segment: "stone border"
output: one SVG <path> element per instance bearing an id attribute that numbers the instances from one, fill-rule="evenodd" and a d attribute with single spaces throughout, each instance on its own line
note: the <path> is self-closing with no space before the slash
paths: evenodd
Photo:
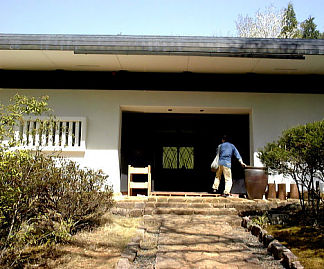
<path id="1" fill-rule="evenodd" d="M 132 269 L 136 267 L 133 264 L 134 261 L 137 255 L 137 253 L 140 247 L 140 242 L 143 240 L 144 236 L 145 228 L 144 230 L 143 225 L 139 225 L 137 229 L 136 236 L 133 237 L 122 252 L 115 268 L 118 269 Z"/>
<path id="2" fill-rule="evenodd" d="M 265 230 L 258 225 L 252 223 L 251 217 L 243 217 L 240 225 L 250 231 L 252 235 L 256 236 L 259 240 L 267 249 L 268 253 L 274 256 L 275 260 L 281 260 L 282 265 L 286 268 L 291 269 L 302 269 L 304 268 L 298 260 L 297 256 L 294 255 L 289 249 L 284 246 L 277 240 Z"/>

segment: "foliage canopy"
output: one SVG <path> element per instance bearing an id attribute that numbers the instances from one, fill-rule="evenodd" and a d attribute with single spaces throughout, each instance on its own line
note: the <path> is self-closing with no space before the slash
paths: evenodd
<path id="1" fill-rule="evenodd" d="M 317 39 L 320 37 L 320 33 L 317 29 L 316 31 L 317 26 L 314 22 L 314 20 L 315 18 L 310 16 L 310 17 L 303 22 L 302 22 L 300 26 L 301 26 L 301 38 L 306 39 Z"/>
<path id="2" fill-rule="evenodd" d="M 317 25 L 313 22 L 315 18 L 311 16 L 300 24 L 297 20 L 295 11 L 291 1 L 285 9 L 276 9 L 272 4 L 263 10 L 258 10 L 251 18 L 251 16 L 239 14 L 237 20 L 235 21 L 236 25 L 236 29 L 239 37 L 260 38 L 292 38 L 315 39 L 324 38 L 324 33 L 320 33 L 317 29 Z"/>
<path id="3" fill-rule="evenodd" d="M 309 213 L 319 219 L 322 215 L 323 200 L 319 190 L 316 185 L 316 182 L 324 182 L 324 120 L 294 127 L 283 132 L 281 137 L 276 141 L 269 143 L 260 151 L 259 156 L 263 164 L 267 166 L 272 174 L 281 174 L 292 178 L 298 186 L 302 208 L 309 211 Z M 306 198 L 303 191 L 307 191 L 307 198 Z"/>
<path id="4" fill-rule="evenodd" d="M 287 8 L 284 11 L 282 25 L 281 34 L 280 32 L 280 37 L 285 38 L 299 38 L 298 23 L 296 16 L 292 3 L 289 3 Z"/>

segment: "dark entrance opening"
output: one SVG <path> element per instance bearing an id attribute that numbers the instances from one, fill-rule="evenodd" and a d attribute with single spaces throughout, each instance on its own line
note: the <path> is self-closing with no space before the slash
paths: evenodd
<path id="1" fill-rule="evenodd" d="M 215 155 L 217 146 L 221 143 L 221 138 L 223 134 L 227 134 L 232 138 L 232 142 L 238 149 L 242 157 L 244 162 L 248 164 L 250 159 L 249 130 L 249 115 L 234 114 L 236 115 L 218 114 L 175 114 L 123 112 L 122 117 L 121 158 L 121 192 L 127 191 L 127 170 L 129 164 L 135 167 L 143 167 L 150 164 L 152 167 L 152 187 L 153 191 L 159 191 L 206 192 L 210 191 L 215 175 L 210 169 L 210 165 Z M 233 180 L 243 178 L 243 170 L 235 158 L 232 162 L 232 168 Z"/>

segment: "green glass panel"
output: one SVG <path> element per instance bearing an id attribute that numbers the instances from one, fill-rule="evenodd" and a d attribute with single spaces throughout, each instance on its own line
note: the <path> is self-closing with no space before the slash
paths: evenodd
<path id="1" fill-rule="evenodd" d="M 178 157 L 177 151 L 177 147 L 163 147 L 163 168 L 166 169 L 177 169 Z"/>
<path id="2" fill-rule="evenodd" d="M 179 150 L 179 166 L 180 170 L 181 168 L 190 169 L 194 169 L 194 148 L 192 147 L 180 147 Z"/>

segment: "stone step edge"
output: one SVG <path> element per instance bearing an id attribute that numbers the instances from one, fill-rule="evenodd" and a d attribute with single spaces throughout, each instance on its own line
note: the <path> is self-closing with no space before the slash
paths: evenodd
<path id="1" fill-rule="evenodd" d="M 153 203 L 149 202 L 147 203 L 119 203 L 114 205 L 114 208 L 119 208 L 131 210 L 136 209 L 152 209 L 161 208 L 182 208 L 180 209 L 186 208 L 190 209 L 190 208 L 194 209 L 203 208 L 209 209 L 216 208 L 234 208 L 240 211 L 264 210 L 274 209 L 280 206 L 276 204 L 256 203 L 252 204 L 238 203 L 214 203 L 216 204 L 208 203 Z"/>
<path id="2" fill-rule="evenodd" d="M 289 202 L 293 203 L 297 201 L 298 203 L 299 199 L 290 199 L 290 198 L 285 200 L 275 199 L 269 199 L 265 200 L 261 199 L 252 199 L 254 200 L 244 198 L 230 197 L 224 198 L 226 197 L 214 197 L 210 198 L 206 197 L 170 197 L 166 196 L 152 197 L 153 196 L 145 197 L 135 197 L 131 196 L 129 197 L 125 196 L 127 197 L 114 197 L 114 201 L 117 202 L 183 202 L 204 203 L 208 202 L 207 203 L 211 202 L 212 203 L 232 201 L 238 202 L 249 203 L 263 202 L 264 203 L 285 203 Z"/>
<path id="3" fill-rule="evenodd" d="M 132 217 L 140 217 L 144 215 L 154 215 L 165 214 L 186 215 L 238 215 L 238 211 L 234 208 L 221 208 L 199 209 L 191 209 L 169 208 L 161 208 L 153 209 L 155 208 L 141 209 L 132 209 L 134 210 L 120 209 L 116 208 L 111 210 L 112 214 L 113 214 Z"/>
<path id="4" fill-rule="evenodd" d="M 278 207 L 287 205 L 292 204 L 298 204 L 300 200 L 284 200 L 286 201 L 276 200 L 271 201 L 265 200 L 237 200 L 230 198 L 224 198 L 223 200 L 213 201 L 206 201 L 202 202 L 198 201 L 140 201 L 120 200 L 114 201 L 116 206 L 127 206 L 132 205 L 136 206 L 145 205 L 151 205 L 156 204 L 161 205 L 172 204 L 187 205 L 185 204 L 200 205 L 211 204 L 215 205 L 220 204 L 225 204 L 246 205 L 270 205 L 273 207 Z"/>
<path id="5" fill-rule="evenodd" d="M 215 204 L 209 203 L 152 203 L 150 202 L 145 204 L 135 203 L 120 203 L 115 205 L 115 207 L 129 209 L 141 208 L 139 209 L 148 208 L 233 208 L 236 206 L 241 206 L 241 204 L 233 204 L 219 203 Z"/>
<path id="6" fill-rule="evenodd" d="M 223 197 L 211 199 L 212 198 L 202 199 L 197 198 L 187 199 L 182 199 L 174 198 L 176 199 L 171 199 L 168 197 L 163 197 L 163 199 L 149 199 L 151 198 L 141 200 L 125 199 L 115 199 L 114 201 L 117 203 L 124 203 L 122 202 L 129 203 L 201 203 L 199 204 L 208 203 L 228 203 L 232 202 L 249 203 L 255 203 L 258 201 L 256 200 L 251 200 L 240 198 L 233 198 L 229 197 L 227 198 Z M 262 201 L 267 202 L 266 200 L 262 200 Z"/>

